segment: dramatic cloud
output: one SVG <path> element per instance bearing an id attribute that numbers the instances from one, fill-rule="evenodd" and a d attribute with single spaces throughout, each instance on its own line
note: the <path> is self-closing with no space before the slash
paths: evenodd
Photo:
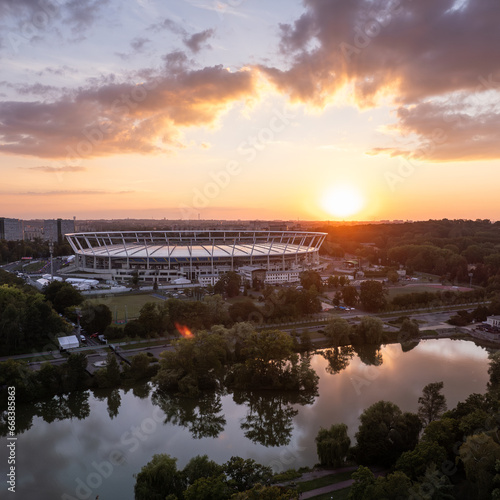
<path id="1" fill-rule="evenodd" d="M 324 103 L 345 84 L 352 84 L 357 98 L 368 102 L 378 93 L 388 88 L 402 101 L 409 103 L 428 97 L 459 90 L 475 91 L 480 84 L 479 78 L 487 76 L 500 68 L 500 31 L 498 25 L 498 4 L 497 0 L 468 1 L 459 9 L 454 8 L 455 0 L 387 1 L 377 0 L 305 0 L 307 11 L 292 25 L 280 25 L 282 53 L 291 59 L 291 66 L 287 70 L 265 67 L 265 71 L 279 88 L 290 93 L 294 99 Z"/>
<path id="2" fill-rule="evenodd" d="M 414 134 L 417 138 L 417 143 L 415 149 L 387 148 L 375 148 L 369 152 L 373 154 L 384 153 L 392 157 L 397 156 L 426 161 L 445 161 L 484 160 L 500 158 L 500 144 L 498 140 L 498 132 L 500 128 L 500 109 L 482 110 L 471 113 L 471 107 L 465 104 L 459 105 L 439 104 L 427 102 L 415 106 L 399 108 L 397 112 L 398 120 L 397 130 L 404 136 L 410 136 Z"/>
<path id="3" fill-rule="evenodd" d="M 494 90 L 498 102 L 500 86 L 491 75 L 500 74 L 500 32 L 498 28 L 499 6 L 497 0 L 466 1 L 444 0 L 395 0 L 388 2 L 381 0 L 305 0 L 306 11 L 295 23 L 280 25 L 280 51 L 289 62 L 288 69 L 265 66 L 261 68 L 279 90 L 288 93 L 293 100 L 324 106 L 341 90 L 348 89 L 354 100 L 362 106 L 373 105 L 381 96 L 390 96 L 398 106 L 399 130 L 418 134 L 426 146 L 429 136 L 426 127 L 448 129 L 446 146 L 438 147 L 430 158 L 441 160 L 459 158 L 467 159 L 499 156 L 492 131 L 500 119 L 495 110 L 483 115 L 472 109 L 453 125 L 443 123 L 441 114 L 445 111 L 438 105 L 428 105 L 427 101 L 459 93 L 479 94 Z M 462 110 L 451 105 L 445 113 L 458 115 Z M 463 154 L 452 152 L 457 145 L 463 146 Z M 419 105 L 414 110 L 410 105 Z"/>
<path id="4" fill-rule="evenodd" d="M 105 78 L 97 84 L 66 93 L 56 100 L 28 102 L 0 102 L 0 151 L 10 153 L 50 158 L 66 158 L 70 165 L 76 163 L 82 158 L 125 153 L 163 153 L 173 146 L 178 146 L 179 128 L 212 124 L 222 112 L 235 102 L 254 94 L 255 88 L 254 75 L 249 71 L 229 72 L 221 66 L 206 67 L 202 69 L 189 69 L 187 59 L 183 53 L 175 53 L 165 57 L 165 71 L 155 76 L 150 75 L 137 84 L 129 81 L 119 83 L 113 78 Z"/>
<path id="5" fill-rule="evenodd" d="M 201 32 L 193 34 L 192 36 L 186 37 L 183 40 L 184 43 L 192 52 L 197 53 L 203 48 L 203 44 L 214 35 L 214 30 L 208 29 Z M 210 44 L 205 47 L 210 48 Z"/>

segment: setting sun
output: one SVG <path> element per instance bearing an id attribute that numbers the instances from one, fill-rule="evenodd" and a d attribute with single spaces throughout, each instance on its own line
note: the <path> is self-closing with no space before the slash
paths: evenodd
<path id="1" fill-rule="evenodd" d="M 363 208 L 364 202 L 363 198 L 359 190 L 349 185 L 339 185 L 329 191 L 324 197 L 322 203 L 324 209 L 333 216 L 341 218 L 349 217 L 358 213 Z"/>

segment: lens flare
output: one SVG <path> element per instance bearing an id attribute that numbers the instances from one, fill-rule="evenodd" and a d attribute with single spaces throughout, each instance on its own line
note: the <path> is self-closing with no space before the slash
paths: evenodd
<path id="1" fill-rule="evenodd" d="M 190 329 L 185 325 L 182 325 L 176 322 L 175 321 L 175 326 L 179 333 L 185 338 L 193 338 L 194 336 Z"/>

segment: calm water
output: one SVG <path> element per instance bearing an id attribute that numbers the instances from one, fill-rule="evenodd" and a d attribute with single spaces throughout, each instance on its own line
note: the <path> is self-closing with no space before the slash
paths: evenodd
<path id="1" fill-rule="evenodd" d="M 346 369 L 336 374 L 328 373 L 329 365 L 323 356 L 315 354 L 311 364 L 320 376 L 319 395 L 302 404 L 283 395 L 229 395 L 182 403 L 153 397 L 141 388 L 108 392 L 85 398 L 74 396 L 70 399 L 37 409 L 50 423 L 37 416 L 33 417 L 31 427 L 17 437 L 17 499 L 94 499 L 99 494 L 99 500 L 133 499 L 134 475 L 157 453 L 166 453 L 178 458 L 178 467 L 182 468 L 196 454 L 207 454 L 218 463 L 223 463 L 234 455 L 251 458 L 263 464 L 272 466 L 275 471 L 314 465 L 317 460 L 314 439 L 320 427 L 342 422 L 348 425 L 351 438 L 357 430 L 359 416 L 368 406 L 381 399 L 393 401 L 404 411 L 416 411 L 418 398 L 425 384 L 442 380 L 449 409 L 472 393 L 485 391 L 487 382 L 488 352 L 471 342 L 444 339 L 423 341 L 411 351 L 403 353 L 399 344 L 382 348 L 383 363 L 379 366 L 367 366 L 355 355 Z M 35 408 L 18 409 L 18 419 L 27 426 Z M 65 405 L 80 417 L 64 418 Z M 2 460 L 1 471 L 5 467 L 6 457 Z"/>

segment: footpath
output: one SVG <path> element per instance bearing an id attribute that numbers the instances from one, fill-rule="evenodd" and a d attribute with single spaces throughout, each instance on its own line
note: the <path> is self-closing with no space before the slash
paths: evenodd
<path id="1" fill-rule="evenodd" d="M 357 470 L 357 466 L 350 466 L 337 469 L 312 471 L 304 474 L 299 478 L 289 482 L 278 484 L 284 486 L 289 486 L 293 483 L 297 484 L 303 482 L 309 481 L 329 475 L 346 472 L 353 472 Z M 349 479 L 343 481 L 328 485 L 301 493 L 299 497 L 302 500 L 313 498 L 317 496 L 336 491 L 349 487 L 354 483 L 354 479 Z M 380 468 L 370 467 L 376 478 L 377 477 L 386 473 L 387 471 Z"/>

